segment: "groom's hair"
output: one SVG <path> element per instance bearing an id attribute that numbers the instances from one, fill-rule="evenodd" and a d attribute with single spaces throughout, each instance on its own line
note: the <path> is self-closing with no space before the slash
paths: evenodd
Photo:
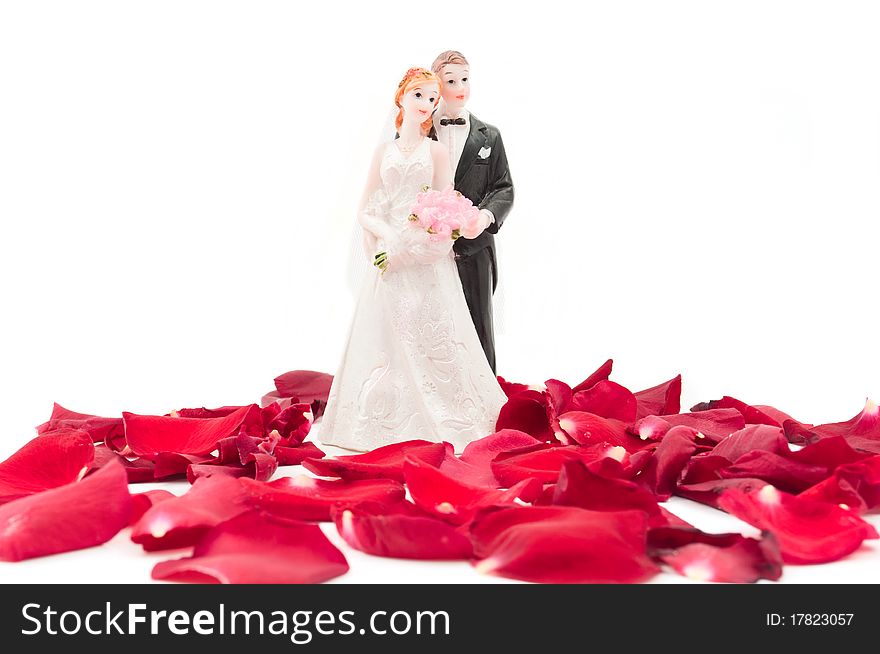
<path id="1" fill-rule="evenodd" d="M 448 64 L 456 64 L 469 66 L 469 64 L 465 57 L 460 52 L 452 50 L 448 50 L 439 54 L 434 61 L 431 68 L 434 73 L 439 76 L 441 73 L 444 66 Z"/>

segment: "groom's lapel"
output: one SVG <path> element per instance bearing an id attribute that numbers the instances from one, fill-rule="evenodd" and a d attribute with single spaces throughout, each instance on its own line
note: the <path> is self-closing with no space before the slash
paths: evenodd
<path id="1" fill-rule="evenodd" d="M 481 148 L 485 146 L 487 142 L 486 125 L 472 114 L 469 115 L 470 130 L 456 171 L 454 183 L 457 187 L 462 179 L 470 169 L 474 163 L 477 154 Z"/>

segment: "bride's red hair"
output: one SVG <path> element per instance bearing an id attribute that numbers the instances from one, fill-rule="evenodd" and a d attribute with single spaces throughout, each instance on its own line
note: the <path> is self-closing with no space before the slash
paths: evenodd
<path id="1" fill-rule="evenodd" d="M 406 73 L 399 84 L 395 97 L 395 104 L 399 110 L 395 122 L 396 127 L 399 132 L 403 118 L 403 110 L 401 104 L 401 99 L 408 91 L 416 86 L 429 82 L 435 82 L 438 86 L 438 93 L 434 103 L 435 107 L 440 98 L 439 93 L 440 79 L 432 72 L 423 68 L 410 68 Z M 432 126 L 432 115 L 420 125 L 424 134 L 428 134 Z"/>

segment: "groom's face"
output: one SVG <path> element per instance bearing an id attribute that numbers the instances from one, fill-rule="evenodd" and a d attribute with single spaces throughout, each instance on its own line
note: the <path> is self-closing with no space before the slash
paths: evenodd
<path id="1" fill-rule="evenodd" d="M 441 94 L 447 106 L 447 112 L 451 114 L 456 114 L 462 110 L 467 102 L 470 94 L 469 77 L 469 70 L 468 66 L 460 64 L 446 64 L 443 68 L 440 75 L 442 83 L 441 88 Z"/>

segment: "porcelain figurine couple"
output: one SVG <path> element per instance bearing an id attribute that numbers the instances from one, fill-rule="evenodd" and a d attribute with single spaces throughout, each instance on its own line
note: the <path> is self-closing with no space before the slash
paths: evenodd
<path id="1" fill-rule="evenodd" d="M 458 453 L 469 442 L 493 433 L 500 410 L 507 399 L 496 378 L 491 298 L 498 280 L 494 238 L 513 204 L 514 190 L 500 132 L 464 109 L 470 95 L 469 62 L 457 51 L 445 51 L 436 58 L 431 69 L 411 68 L 404 74 L 394 96 L 397 109 L 395 138 L 380 144 L 374 156 L 358 214 L 365 254 L 374 265 L 362 286 L 342 358 L 335 375 L 319 430 L 320 442 L 362 452 L 409 439 L 451 442 Z M 442 244 L 440 254 L 431 256 L 434 241 L 425 230 L 415 228 L 408 218 L 418 193 L 426 187 L 441 190 L 451 185 L 480 210 L 476 236 Z"/>

